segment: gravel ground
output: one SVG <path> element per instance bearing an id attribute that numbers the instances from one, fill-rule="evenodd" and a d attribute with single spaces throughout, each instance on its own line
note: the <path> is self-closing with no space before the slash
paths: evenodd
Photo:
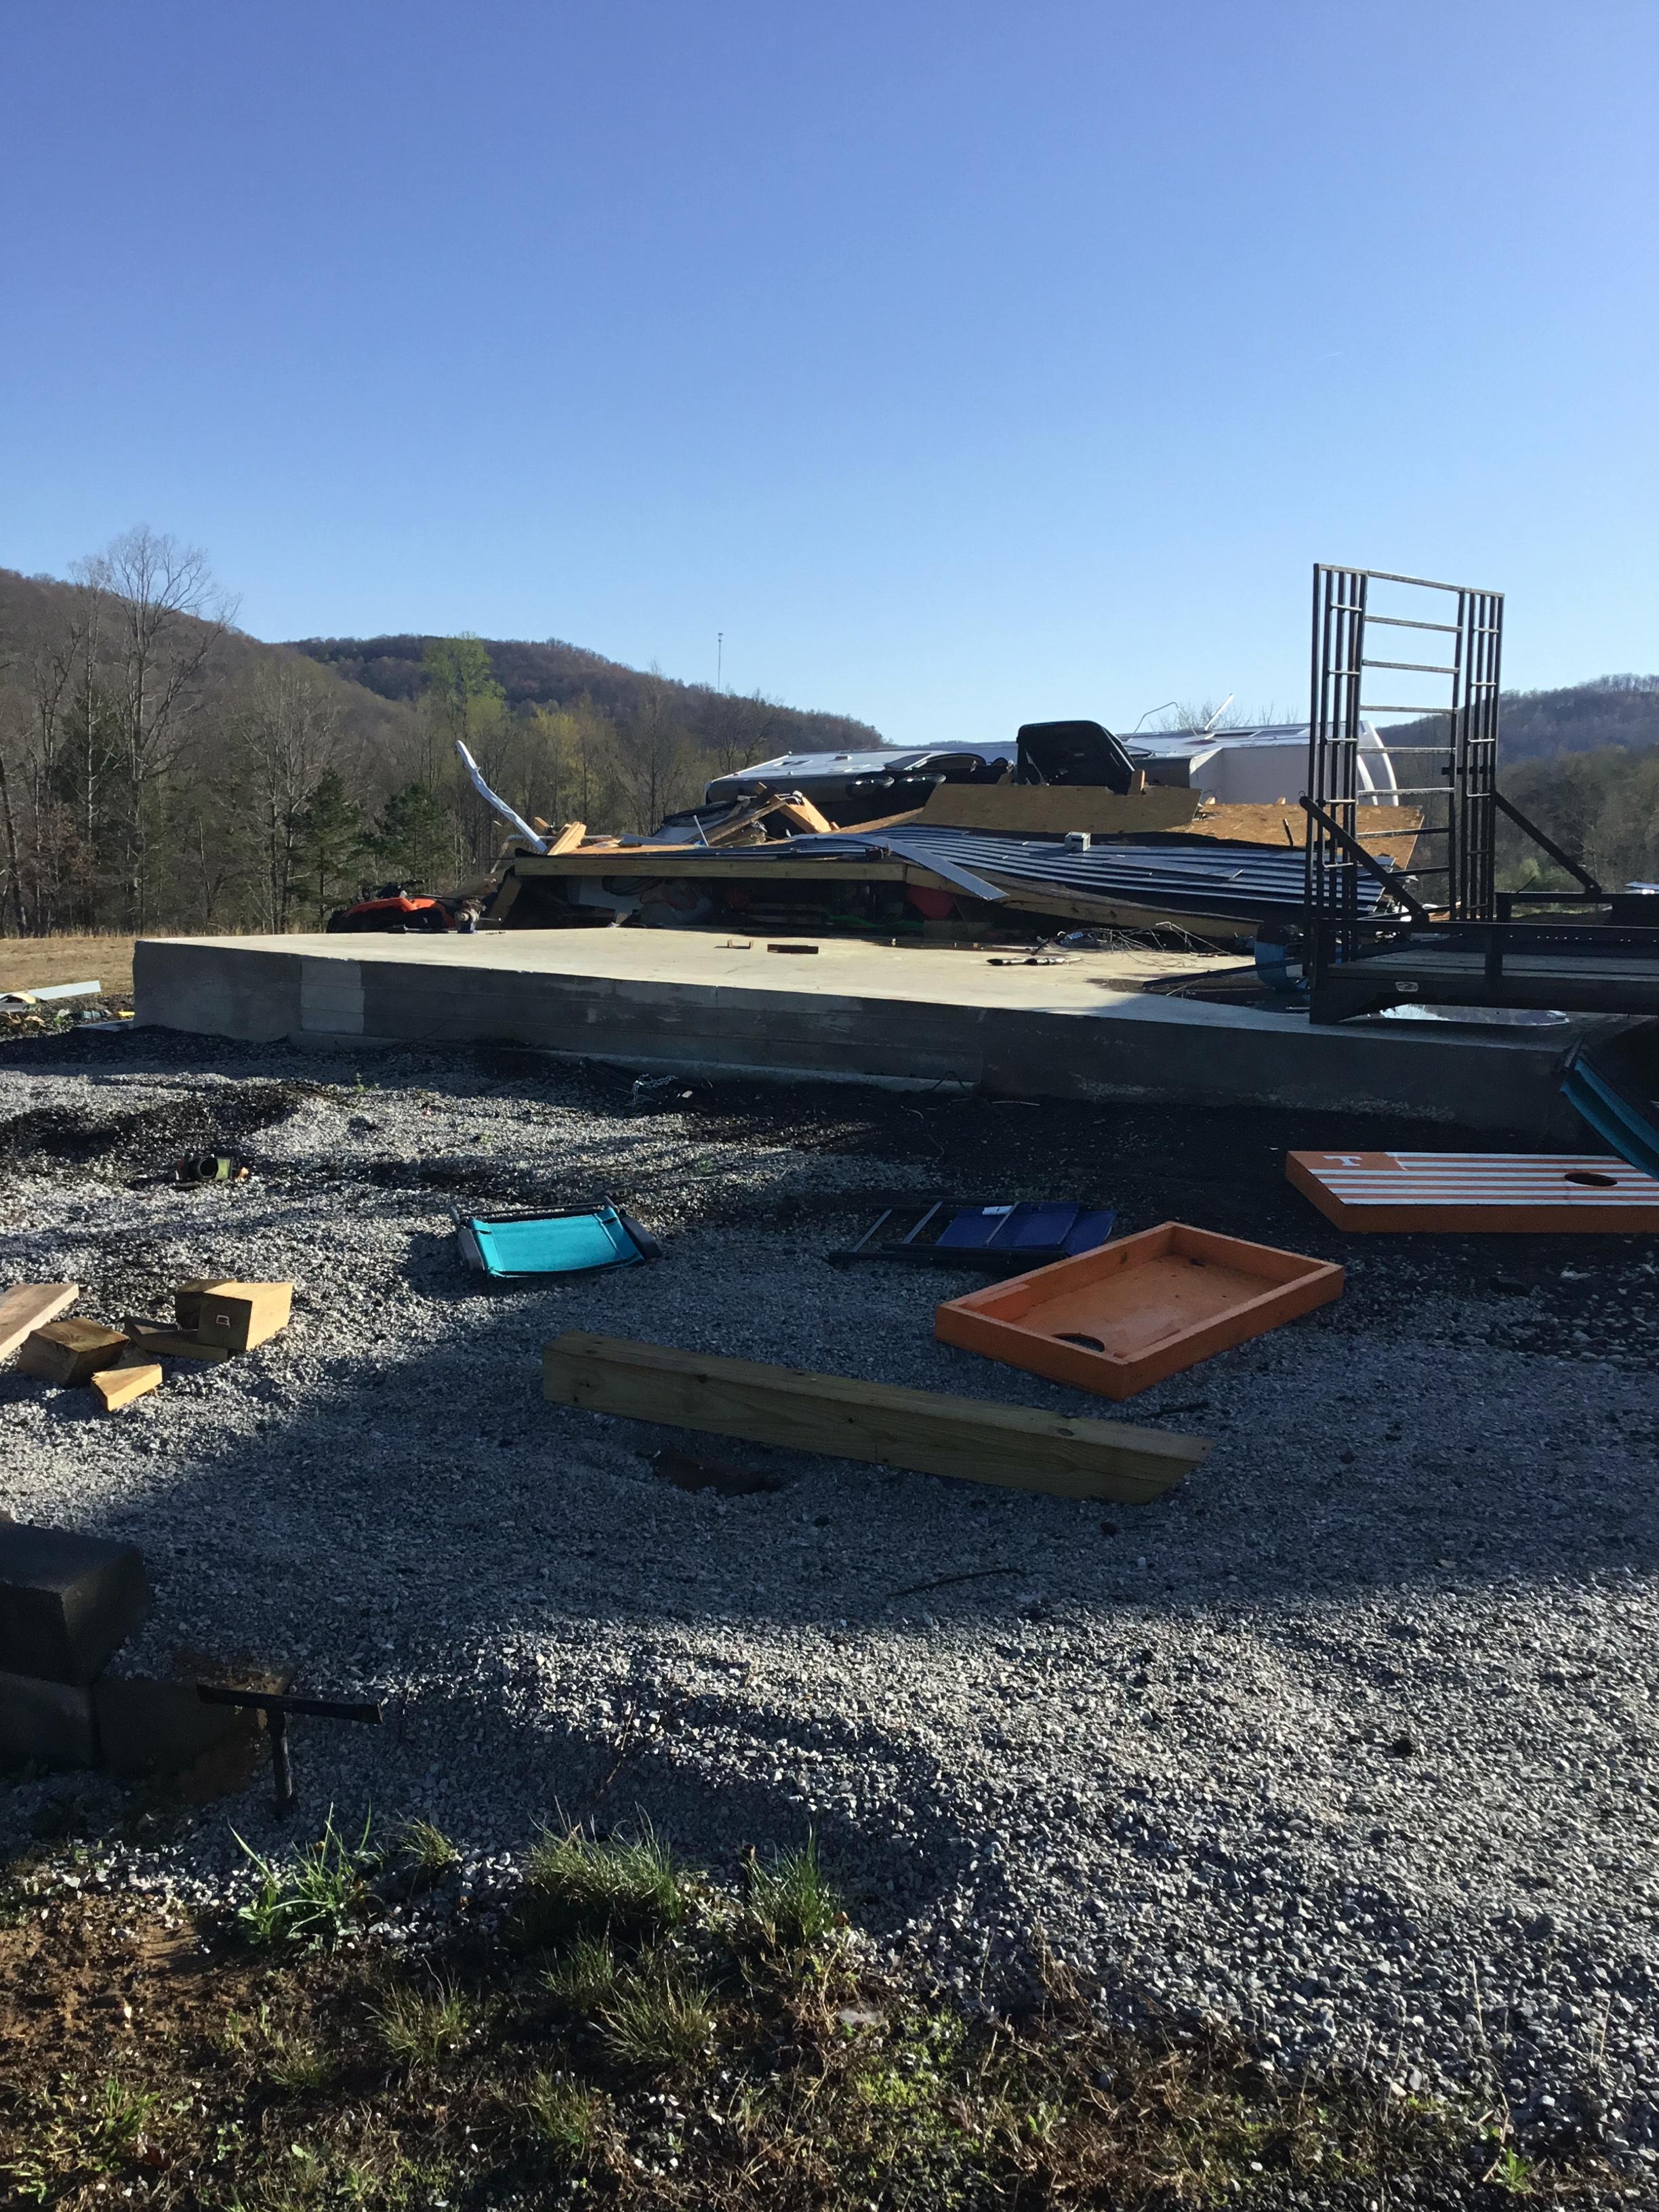
<path id="1" fill-rule="evenodd" d="M 551 1816 L 653 1823 L 715 1867 L 815 1828 L 824 1857 L 884 1950 L 991 2002 L 1019 1976 L 1038 1932 L 1123 2009 L 1149 2002 L 1238 2019 L 1285 2059 L 1341 2051 L 1410 2084 L 1471 2084 L 1651 2161 L 1659 2154 L 1653 1331 L 1659 1271 L 1643 1239 L 1344 1239 L 1283 1183 L 1284 1148 L 1455 1141 L 1353 1118 L 1047 1107 L 737 1085 L 662 1087 L 633 1102 L 626 1077 L 507 1054 L 345 1061 L 140 1034 L 25 1041 L 0 1050 L 0 1230 L 7 1280 L 74 1277 L 94 1315 L 163 1310 L 175 1279 L 207 1272 L 295 1280 L 290 1332 L 228 1368 L 186 1369 L 117 1421 L 10 1372 L 0 1376 L 0 1501 L 16 1514 L 140 1542 L 157 1606 L 121 1664 L 164 1668 L 180 1649 L 294 1667 L 299 1688 L 384 1699 L 387 1726 L 295 1729 L 302 1817 L 429 1814 L 457 1837 L 486 1889 Z M 931 1307 L 978 1278 L 823 1263 L 888 1194 L 939 1194 L 1064 1197 L 1118 1204 L 1125 1231 L 1176 1216 L 1348 1261 L 1341 1302 L 1114 1408 L 933 1342 Z M 545 1404 L 539 1348 L 571 1326 L 1206 1433 L 1216 1449 L 1185 1487 L 1146 1508 L 1106 1509 L 680 1437 L 773 1476 L 776 1489 L 728 1498 L 671 1488 L 648 1463 L 665 1431 Z M 483 1294 L 454 1253 L 451 1206 L 588 1197 L 612 1192 L 669 1237 L 665 1262 L 556 1289 Z M 64 1778 L 0 1789 L 0 1832 L 12 1841 L 71 1816 L 121 1835 L 113 1878 L 222 1893 L 239 1878 L 234 1828 L 263 1848 L 282 1840 L 264 1779 L 172 1832 L 111 1784 Z M 160 1172 L 182 1151 L 229 1136 L 255 1164 L 242 1186 L 180 1192 Z"/>

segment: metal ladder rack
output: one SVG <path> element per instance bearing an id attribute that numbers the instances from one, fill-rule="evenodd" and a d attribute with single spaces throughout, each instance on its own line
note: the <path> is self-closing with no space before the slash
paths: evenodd
<path id="1" fill-rule="evenodd" d="M 1376 737 L 1395 781 L 1389 799 L 1422 805 L 1425 822 L 1405 837 L 1415 878 L 1438 885 L 1433 911 L 1451 922 L 1484 921 L 1495 916 L 1496 769 L 1504 599 L 1498 592 L 1378 571 L 1316 563 L 1313 578 L 1304 973 L 1316 993 L 1334 967 L 1355 959 L 1362 946 L 1358 887 L 1360 872 L 1385 873 L 1359 842 L 1361 733 Z M 1400 629 L 1452 640 L 1441 663 L 1388 658 L 1368 652 L 1369 629 Z M 1442 678 L 1443 697 L 1402 704 L 1365 698 L 1371 671 Z M 1366 728 L 1372 716 L 1441 719 L 1447 726 L 1434 740 L 1390 744 L 1387 731 Z M 1382 613 L 1370 605 L 1374 585 L 1401 587 L 1409 613 Z M 1428 921 L 1431 911 L 1421 896 L 1395 887 L 1412 918 Z"/>
<path id="2" fill-rule="evenodd" d="M 1504 600 L 1501 593 L 1379 571 L 1316 564 L 1314 587 L 1303 963 L 1311 1019 L 1331 1023 L 1405 1002 L 1659 1015 L 1659 933 L 1648 898 L 1607 895 L 1587 868 L 1556 844 L 1496 787 Z M 1496 888 L 1496 831 L 1500 813 L 1571 878 L 1576 889 L 1504 893 Z M 1413 830 L 1361 835 L 1360 760 L 1387 758 L 1393 788 L 1369 794 L 1422 804 L 1425 821 Z M 1419 661 L 1368 653 L 1368 631 L 1379 627 L 1451 639 L 1443 662 Z M 1441 679 L 1444 699 L 1402 703 L 1367 699 L 1373 671 Z M 1370 716 L 1442 720 L 1445 731 L 1430 743 L 1407 731 L 1397 744 Z M 1388 866 L 1368 847 L 1407 838 L 1411 869 Z M 1363 877 L 1388 886 L 1383 910 L 1362 913 L 1358 886 Z M 1420 596 L 1397 601 L 1411 612 L 1383 611 L 1371 603 L 1376 585 Z M 1394 764 L 1429 762 L 1401 775 Z"/>

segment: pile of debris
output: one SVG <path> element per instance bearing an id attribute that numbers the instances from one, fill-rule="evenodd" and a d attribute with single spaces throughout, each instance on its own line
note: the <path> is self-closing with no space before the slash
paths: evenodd
<path id="1" fill-rule="evenodd" d="M 112 1413 L 162 1387 L 165 1359 L 217 1364 L 271 1339 L 289 1326 L 292 1284 L 193 1278 L 175 1285 L 173 1322 L 129 1318 L 119 1329 L 88 1318 L 58 1319 L 81 1294 L 76 1283 L 22 1284 L 0 1297 L 0 1358 L 18 1350 L 17 1371 L 64 1388 L 89 1388 L 102 1411 Z"/>
<path id="2" fill-rule="evenodd" d="M 817 793 L 752 773 L 710 783 L 702 805 L 670 816 L 648 836 L 588 836 L 586 823 L 524 819 L 492 789 L 464 746 L 461 759 L 481 794 L 513 831 L 495 872 L 447 897 L 412 899 L 392 885 L 334 916 L 330 928 L 417 930 L 482 927 L 592 927 L 630 921 L 648 927 L 791 930 L 887 939 L 1024 940 L 1066 926 L 1145 932 L 1172 929 L 1224 945 L 1300 919 L 1305 895 L 1306 817 L 1299 804 L 1218 804 L 1199 789 L 1152 781 L 1113 735 L 1091 721 L 1024 726 L 1012 762 L 942 752 L 899 783 L 873 758 L 805 779 Z M 1367 919 L 1389 909 L 1393 875 L 1405 886 L 1424 816 L 1419 808 L 1367 805 L 1362 842 L 1380 866 L 1361 879 L 1358 896 Z M 900 811 L 879 811 L 883 796 L 903 799 Z"/>

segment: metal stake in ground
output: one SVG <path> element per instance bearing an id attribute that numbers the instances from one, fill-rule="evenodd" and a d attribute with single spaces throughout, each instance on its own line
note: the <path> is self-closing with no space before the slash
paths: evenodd
<path id="1" fill-rule="evenodd" d="M 288 1721 L 295 1716 L 380 1724 L 382 1710 L 378 1703 L 362 1704 L 237 1688 L 198 1681 L 198 1694 L 201 1701 L 263 1712 L 271 1740 L 276 1811 L 283 1814 L 293 1810 L 296 1799 L 288 1735 Z"/>

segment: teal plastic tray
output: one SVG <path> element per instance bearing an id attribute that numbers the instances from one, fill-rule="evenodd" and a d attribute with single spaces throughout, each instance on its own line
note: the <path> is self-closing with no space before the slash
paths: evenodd
<path id="1" fill-rule="evenodd" d="M 470 1218 L 459 1224 L 463 1246 L 469 1261 L 488 1276 L 500 1278 L 566 1274 L 638 1263 L 645 1256 L 615 1208 L 606 1205 L 589 1212 L 522 1218 Z"/>

